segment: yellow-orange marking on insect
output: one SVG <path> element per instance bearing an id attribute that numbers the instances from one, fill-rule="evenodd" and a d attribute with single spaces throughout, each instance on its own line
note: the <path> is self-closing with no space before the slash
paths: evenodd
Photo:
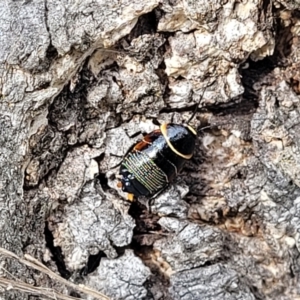
<path id="1" fill-rule="evenodd" d="M 188 125 L 189 126 L 187 126 L 192 133 L 197 136 L 197 134 L 196 130 L 192 127 Z"/>
<path id="2" fill-rule="evenodd" d="M 117 184 L 118 189 L 119 188 L 122 188 L 123 184 L 122 186 L 122 182 L 119 181 Z"/>
<path id="3" fill-rule="evenodd" d="M 134 194 L 128 193 L 127 198 L 129 201 L 133 202 L 134 198 Z"/>

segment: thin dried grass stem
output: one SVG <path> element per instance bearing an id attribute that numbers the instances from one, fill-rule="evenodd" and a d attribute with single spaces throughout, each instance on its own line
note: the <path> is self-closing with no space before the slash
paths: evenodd
<path id="1" fill-rule="evenodd" d="M 84 293 L 97 299 L 104 300 L 109 300 L 110 298 L 99 292 L 83 285 L 77 285 L 63 278 L 48 268 L 39 261 L 31 256 L 26 254 L 25 253 L 24 258 L 19 257 L 14 253 L 5 249 L 0 247 L 0 254 L 17 260 L 21 263 L 29 267 L 39 271 L 47 275 L 52 279 L 73 289 L 79 292 Z M 61 300 L 79 299 L 77 298 L 71 297 L 57 292 L 52 289 L 45 288 L 41 287 L 36 287 L 19 281 L 7 279 L 0 276 L 0 286 L 4 288 L 18 289 L 20 291 L 42 295 L 51 299 L 63 299 Z"/>

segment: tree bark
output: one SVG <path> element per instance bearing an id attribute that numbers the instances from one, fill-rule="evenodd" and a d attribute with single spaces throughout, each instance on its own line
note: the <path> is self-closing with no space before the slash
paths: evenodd
<path id="1" fill-rule="evenodd" d="M 263 1 L 151 0 L 73 1 L 59 0 L 11 1 L 0 7 L 0 69 L 1 75 L 0 132 L 0 299 L 280 299 L 299 299 L 300 196 L 299 89 L 299 3 L 292 1 Z M 190 124 L 199 131 L 194 155 L 167 190 L 150 200 L 143 198 L 131 203 L 118 186 L 118 165 L 129 147 L 164 122 L 185 123 L 198 107 L 197 113 Z"/>

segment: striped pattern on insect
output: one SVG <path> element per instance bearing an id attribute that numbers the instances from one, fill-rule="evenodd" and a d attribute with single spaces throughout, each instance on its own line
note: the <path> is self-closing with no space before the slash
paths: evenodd
<path id="1" fill-rule="evenodd" d="M 197 133 L 190 125 L 171 124 L 162 124 L 158 130 L 155 130 L 145 136 L 143 140 L 134 145 L 127 155 L 125 155 L 120 167 L 121 182 L 122 190 L 128 193 L 128 199 L 132 201 L 134 197 L 144 196 L 151 197 L 156 195 L 163 191 L 182 169 L 186 161 L 192 158 L 194 150 Z"/>

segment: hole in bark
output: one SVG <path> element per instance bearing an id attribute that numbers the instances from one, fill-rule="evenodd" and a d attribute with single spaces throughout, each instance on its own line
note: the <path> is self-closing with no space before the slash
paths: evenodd
<path id="1" fill-rule="evenodd" d="M 99 251 L 96 255 L 90 255 L 88 259 L 88 261 L 85 267 L 81 269 L 80 274 L 80 275 L 85 276 L 92 272 L 96 270 L 96 269 L 99 265 L 102 257 L 106 257 L 105 253 L 103 251 Z"/>
<path id="2" fill-rule="evenodd" d="M 81 298 L 80 294 L 74 291 L 71 291 L 70 294 L 71 297 L 74 297 L 80 299 Z"/>
<path id="3" fill-rule="evenodd" d="M 120 256 L 124 255 L 125 251 L 128 247 L 126 246 L 122 247 L 118 247 L 114 246 L 115 249 L 118 255 L 119 258 Z"/>
<path id="4" fill-rule="evenodd" d="M 135 26 L 127 37 L 130 40 L 134 39 L 142 35 L 149 34 L 151 34 L 157 31 L 158 20 L 154 11 L 152 11 L 139 17 L 138 21 Z"/>
<path id="5" fill-rule="evenodd" d="M 238 179 L 242 179 L 244 177 L 242 173 L 241 174 L 241 170 L 240 170 L 236 173 L 235 178 Z"/>
<path id="6" fill-rule="evenodd" d="M 243 97 L 250 100 L 257 102 L 259 96 L 260 90 L 261 89 L 257 90 L 254 86 L 256 84 L 262 82 L 265 77 L 275 68 L 275 66 L 271 59 L 268 57 L 260 61 L 255 62 L 253 61 L 249 58 L 246 63 L 247 65 L 248 63 L 248 68 L 240 68 L 240 73 L 242 76 L 241 80 L 243 85 L 245 89 Z"/>
<path id="7" fill-rule="evenodd" d="M 42 84 L 41 84 L 37 90 L 41 90 L 46 89 L 49 87 L 50 87 L 50 82 L 46 82 Z"/>
<path id="8" fill-rule="evenodd" d="M 129 210 L 129 214 L 134 218 L 136 222 L 136 226 L 134 230 L 134 234 L 130 248 L 134 250 L 135 254 L 142 259 L 145 265 L 149 267 L 153 275 L 144 284 L 147 288 L 151 286 L 157 286 L 159 289 L 161 286 L 168 287 L 169 285 L 169 279 L 164 272 L 165 272 L 163 265 L 162 265 L 156 261 L 156 252 L 153 248 L 153 243 L 162 237 L 160 233 L 161 227 L 158 223 L 159 217 L 150 213 L 146 208 L 146 207 L 137 201 L 133 202 Z M 167 288 L 163 288 L 164 292 L 166 292 Z"/>
<path id="9" fill-rule="evenodd" d="M 56 48 L 55 48 L 51 43 L 47 49 L 46 53 L 46 57 L 51 61 L 55 60 L 57 58 L 58 54 L 58 52 Z"/>
<path id="10" fill-rule="evenodd" d="M 132 243 L 131 245 L 135 252 L 136 251 L 138 255 L 143 253 L 145 247 L 153 246 L 152 245 L 155 241 L 161 237 L 159 233 L 162 227 L 157 223 L 159 219 L 159 216 L 151 214 L 147 208 L 142 204 L 137 201 L 132 203 L 128 213 L 134 218 L 136 222 L 136 226 L 134 229 L 134 233 Z"/>
<path id="11" fill-rule="evenodd" d="M 94 159 L 99 163 L 103 160 L 105 156 L 105 152 L 102 153 L 98 156 L 94 158 Z"/>
<path id="12" fill-rule="evenodd" d="M 109 189 L 108 183 L 108 179 L 106 178 L 106 174 L 104 173 L 99 173 L 99 175 L 97 176 L 99 180 L 103 190 L 105 191 Z"/>
<path id="13" fill-rule="evenodd" d="M 45 225 L 44 233 L 46 242 L 46 247 L 48 247 L 52 255 L 52 258 L 54 261 L 60 274 L 63 278 L 68 279 L 71 275 L 71 274 L 67 269 L 64 261 L 64 257 L 62 253 L 62 251 L 60 247 L 55 247 L 53 242 L 54 238 L 52 233 L 49 229 L 48 224 L 48 222 L 46 222 Z"/>
<path id="14" fill-rule="evenodd" d="M 261 87 L 264 85 L 274 85 L 275 77 L 271 72 L 278 66 L 283 66 L 287 64 L 287 60 L 290 55 L 292 51 L 292 40 L 293 36 L 291 32 L 292 24 L 289 26 L 285 26 L 279 18 L 275 24 L 277 26 L 275 30 L 276 34 L 275 39 L 275 47 L 273 55 L 265 57 L 264 59 L 257 61 L 253 61 L 249 58 L 244 65 L 248 65 L 248 68 L 241 67 L 239 71 L 242 76 L 241 80 L 245 89 L 244 98 L 251 99 L 257 101 L 260 95 Z"/>
<path id="15" fill-rule="evenodd" d="M 266 298 L 261 294 L 256 286 L 250 285 L 249 286 L 250 290 L 253 295 L 255 295 L 255 299 L 258 300 L 262 300 Z M 265 282 L 262 283 L 265 284 Z"/>

